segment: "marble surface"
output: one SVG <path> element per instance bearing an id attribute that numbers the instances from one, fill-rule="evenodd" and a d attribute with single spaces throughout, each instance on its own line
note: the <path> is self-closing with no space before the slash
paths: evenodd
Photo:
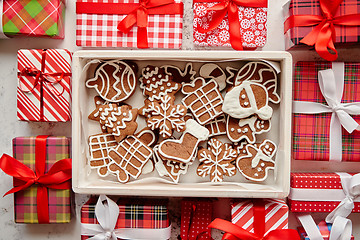
<path id="1" fill-rule="evenodd" d="M 16 54 L 18 49 L 23 48 L 66 48 L 72 51 L 80 49 L 75 44 L 75 0 L 69 0 L 67 6 L 65 23 L 66 27 L 66 38 L 62 40 L 28 38 L 5 40 L 0 40 L 0 111 L 2 115 L 0 118 L 0 153 L 6 153 L 11 154 L 11 138 L 18 136 L 26 136 L 42 134 L 61 135 L 71 136 L 71 123 L 31 123 L 17 121 L 16 116 L 16 87 L 17 83 L 16 70 Z M 35 240 L 52 239 L 66 240 L 71 239 L 80 239 L 80 224 L 79 213 L 81 205 L 87 200 L 89 196 L 75 194 L 73 207 L 74 215 L 70 224 L 37 225 L 33 224 L 15 224 L 13 220 L 13 196 L 7 196 L 0 199 L 0 240 L 11 239 L 17 240 L 18 239 Z M 270 0 L 269 5 L 268 30 L 268 40 L 266 45 L 262 50 L 284 50 L 283 32 L 281 7 L 285 1 L 283 0 Z M 193 50 L 194 48 L 192 41 L 192 22 L 191 0 L 185 0 L 185 7 L 183 39 L 183 49 Z M 179 206 L 180 199 L 174 198 L 170 200 L 170 211 L 173 221 L 173 230 L 172 239 L 177 239 L 179 232 L 179 221 L 180 217 Z M 228 218 L 230 209 L 229 204 L 229 199 L 220 199 L 215 206 L 215 215 L 221 217 Z M 359 49 L 352 48 L 339 50 L 341 56 L 338 61 L 359 61 Z M 325 163 L 317 163 L 304 165 L 303 163 L 295 163 L 292 170 L 305 169 L 311 170 L 308 166 L 320 168 L 325 171 L 334 169 L 340 167 Z M 293 51 L 294 62 L 298 60 L 319 60 L 315 52 L 303 51 Z M 2 195 L 12 187 L 12 178 L 0 171 L 0 195 Z M 351 218 L 353 221 L 355 236 L 360 236 L 360 214 L 352 214 Z M 343 164 L 340 170 L 345 170 L 360 171 L 360 164 Z M 295 219 L 293 215 L 290 216 L 290 227 L 298 226 Z M 316 219 L 324 218 L 325 214 L 315 214 Z M 219 233 L 215 233 L 214 237 L 220 240 Z"/>

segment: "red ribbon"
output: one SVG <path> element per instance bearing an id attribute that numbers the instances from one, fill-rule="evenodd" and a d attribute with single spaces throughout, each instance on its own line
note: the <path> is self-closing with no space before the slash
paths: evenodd
<path id="1" fill-rule="evenodd" d="M 208 11 L 215 11 L 215 12 L 209 24 L 209 27 L 205 29 L 199 26 L 198 29 L 199 32 L 204 33 L 211 31 L 218 27 L 222 21 L 224 17 L 228 14 L 229 26 L 230 42 L 232 46 L 235 50 L 243 50 L 242 37 L 240 31 L 240 24 L 238 14 L 238 6 L 259 8 L 262 7 L 267 7 L 267 0 L 221 0 L 220 3 L 206 9 Z M 214 2 L 207 0 L 194 0 L 194 3 L 205 2 Z"/>
<path id="2" fill-rule="evenodd" d="M 254 220 L 253 224 L 254 228 L 254 234 L 228 221 L 218 218 L 209 224 L 208 228 L 215 228 L 227 232 L 223 236 L 222 240 L 301 240 L 296 230 L 290 229 L 278 229 L 270 231 L 269 233 L 265 235 L 265 203 L 260 200 L 254 200 L 254 207 L 253 205 L 254 213 Z"/>
<path id="3" fill-rule="evenodd" d="M 49 89 L 51 93 L 58 96 L 62 95 L 64 91 L 64 87 L 62 84 L 62 79 L 66 76 L 71 76 L 71 73 L 58 72 L 52 73 L 45 73 L 45 69 L 46 65 L 45 61 L 46 59 L 46 51 L 42 52 L 41 66 L 41 70 L 34 68 L 28 67 L 24 68 L 21 72 L 18 73 L 19 80 L 20 82 L 19 86 L 20 90 L 26 93 L 33 92 L 36 87 L 40 84 L 40 121 L 44 121 L 44 112 L 43 105 L 44 107 L 43 90 L 44 85 Z M 35 77 L 35 80 L 30 90 L 22 86 L 25 85 L 21 82 L 24 81 L 21 76 L 28 76 Z M 53 85 L 59 83 L 62 87 L 62 92 L 58 92 Z"/>
<path id="4" fill-rule="evenodd" d="M 45 173 L 46 161 L 46 142 L 47 136 L 37 136 L 35 144 L 35 172 L 25 165 L 7 154 L 3 154 L 0 160 L 0 168 L 7 174 L 14 177 L 14 187 L 3 196 L 23 190 L 35 184 L 37 185 L 37 205 L 38 223 L 49 223 L 48 193 L 48 188 L 55 189 L 71 189 L 71 182 L 70 182 L 72 171 L 71 159 L 63 159 L 58 161 L 51 167 L 47 173 Z"/>
<path id="5" fill-rule="evenodd" d="M 76 13 L 81 14 L 128 14 L 118 25 L 117 29 L 123 33 L 127 34 L 136 23 L 138 27 L 137 36 L 137 48 L 148 48 L 148 37 L 147 35 L 148 17 L 149 14 L 183 14 L 183 3 L 175 3 L 174 0 L 140 0 L 139 4 L 127 3 L 100 3 L 78 2 L 76 8 Z"/>
<path id="6" fill-rule="evenodd" d="M 360 25 L 360 14 L 352 14 L 341 16 L 334 17 L 337 11 L 339 6 L 343 0 L 319 0 L 320 4 L 321 16 L 317 15 L 295 15 L 291 16 L 285 21 L 284 25 L 284 29 L 285 33 L 291 28 L 303 26 L 303 27 L 312 26 L 316 26 L 313 30 L 304 37 L 300 42 L 311 46 L 315 45 L 315 49 L 320 56 L 326 60 L 330 61 L 334 61 L 338 58 L 338 53 L 335 48 L 334 43 L 336 40 L 336 36 L 335 25 L 342 26 L 356 26 Z M 334 52 L 332 54 L 330 50 Z"/>

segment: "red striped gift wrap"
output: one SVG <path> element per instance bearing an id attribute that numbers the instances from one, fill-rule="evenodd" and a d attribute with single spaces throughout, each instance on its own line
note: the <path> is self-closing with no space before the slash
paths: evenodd
<path id="1" fill-rule="evenodd" d="M 72 55 L 68 50 L 60 49 L 34 50 L 24 50 L 18 50 L 18 77 L 17 100 L 17 116 L 19 120 L 28 121 L 64 122 L 71 121 L 71 65 Z"/>
<path id="2" fill-rule="evenodd" d="M 289 207 L 292 212 L 330 212 L 334 210 L 339 204 L 342 199 L 345 198 L 345 194 L 343 194 L 341 179 L 339 175 L 335 173 L 291 173 L 291 187 L 290 194 L 288 199 Z M 355 199 L 354 202 L 355 208 L 354 206 L 353 212 L 360 212 L 360 199 Z M 299 194 L 294 192 L 298 190 L 308 190 L 316 192 L 316 194 L 306 193 L 304 191 L 303 195 L 297 195 Z M 319 197 L 323 197 L 329 195 L 329 199 L 319 199 Z M 315 199 L 310 199 L 314 195 Z M 309 194 L 310 198 L 306 199 Z M 334 200 L 330 199 L 332 196 Z M 336 197 L 339 195 L 340 193 L 340 197 Z"/>

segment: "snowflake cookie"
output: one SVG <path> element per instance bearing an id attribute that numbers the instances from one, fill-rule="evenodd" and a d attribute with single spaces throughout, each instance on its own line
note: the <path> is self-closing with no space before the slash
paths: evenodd
<path id="1" fill-rule="evenodd" d="M 215 138 L 213 138 L 208 141 L 208 149 L 199 149 L 197 156 L 200 162 L 200 164 L 197 169 L 197 174 L 202 177 L 210 176 L 210 182 L 222 182 L 225 175 L 230 177 L 236 174 L 236 167 L 232 162 L 236 160 L 237 155 L 237 151 L 232 148 L 231 145 L 225 144 Z"/>
<path id="2" fill-rule="evenodd" d="M 240 151 L 239 155 L 236 160 L 236 165 L 241 174 L 246 178 L 250 180 L 260 182 L 258 181 L 263 181 L 267 178 L 269 169 L 275 169 L 275 161 L 271 158 L 273 158 L 275 154 L 277 149 L 276 144 L 269 140 L 265 140 L 257 147 L 250 144 L 246 145 L 245 150 L 247 151 Z"/>

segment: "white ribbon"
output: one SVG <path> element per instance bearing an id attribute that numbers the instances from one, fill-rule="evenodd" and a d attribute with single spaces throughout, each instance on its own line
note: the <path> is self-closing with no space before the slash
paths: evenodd
<path id="1" fill-rule="evenodd" d="M 85 236 L 93 236 L 88 239 L 95 240 L 116 240 L 119 238 L 124 239 L 141 240 L 162 240 L 169 239 L 171 235 L 171 224 L 168 228 L 155 229 L 123 228 L 119 229 L 115 229 L 115 228 L 119 214 L 119 208 L 117 204 L 109 198 L 104 195 L 100 195 L 95 208 L 95 214 L 99 223 L 100 224 L 87 224 L 81 223 L 81 234 Z"/>
<path id="2" fill-rule="evenodd" d="M 329 238 L 329 240 L 349 240 L 351 239 L 352 229 L 352 224 L 351 220 L 345 218 L 338 216 L 340 217 L 336 217 L 332 226 Z M 310 240 L 324 240 L 319 229 L 310 214 L 306 214 L 304 215 L 298 215 L 297 217 L 302 225 Z"/>
<path id="3" fill-rule="evenodd" d="M 0 0 L 0 39 L 8 39 L 8 37 L 4 34 L 3 29 L 3 20 L 2 22 L 3 16 L 3 4 L 4 4 L 3 0 Z"/>
<path id="4" fill-rule="evenodd" d="M 341 125 L 351 134 L 354 130 L 360 130 L 360 126 L 350 115 L 360 115 L 360 102 L 348 103 L 341 103 L 344 85 L 344 62 L 332 62 L 332 69 L 323 70 L 318 72 L 318 79 L 321 92 L 327 103 L 327 105 L 315 102 L 299 101 L 293 101 L 293 112 L 296 113 L 309 114 L 326 113 L 331 112 L 332 114 L 329 129 L 330 127 L 329 140 L 329 160 L 336 161 L 342 161 L 342 132 Z"/>
<path id="5" fill-rule="evenodd" d="M 335 173 L 339 175 L 341 179 L 342 189 L 345 195 L 345 197 L 340 203 L 326 218 L 326 222 L 333 223 L 338 216 L 346 218 L 348 216 L 349 216 L 352 211 L 354 207 L 354 200 L 358 197 L 360 196 L 360 173 L 357 174 L 353 176 L 347 173 Z"/>

